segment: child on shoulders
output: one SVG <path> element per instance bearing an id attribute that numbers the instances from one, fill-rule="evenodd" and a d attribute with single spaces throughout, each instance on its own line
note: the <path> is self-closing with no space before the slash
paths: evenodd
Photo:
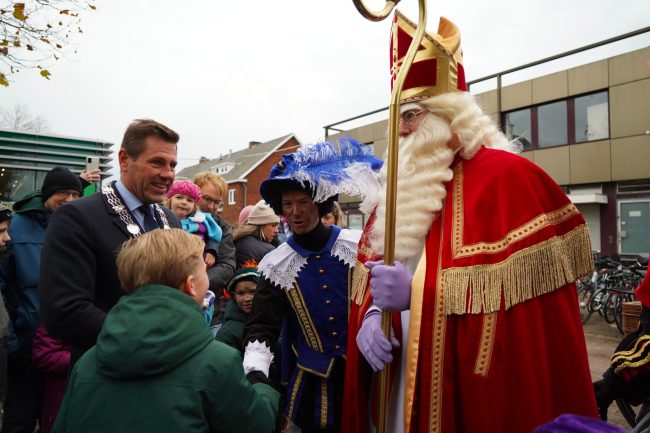
<path id="1" fill-rule="evenodd" d="M 168 199 L 166 205 L 178 218 L 181 224 L 181 228 L 189 233 L 199 236 L 205 243 L 204 257 L 207 268 L 214 266 L 216 260 L 218 247 L 222 237 L 222 230 L 210 214 L 201 212 L 198 207 L 198 203 L 201 198 L 201 189 L 196 185 L 189 181 L 178 181 L 173 183 L 167 195 Z"/>

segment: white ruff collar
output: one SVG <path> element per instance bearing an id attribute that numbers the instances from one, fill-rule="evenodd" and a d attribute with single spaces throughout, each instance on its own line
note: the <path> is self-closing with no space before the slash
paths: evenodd
<path id="1" fill-rule="evenodd" d="M 259 264 L 259 271 L 266 278 L 270 280 L 272 284 L 276 285 L 286 290 L 290 290 L 293 286 L 298 273 L 307 262 L 307 259 L 303 257 L 286 242 L 266 255 Z M 361 230 L 342 229 L 332 247 L 330 254 L 335 257 L 341 260 L 350 267 L 355 267 L 358 245 L 361 234 Z"/>

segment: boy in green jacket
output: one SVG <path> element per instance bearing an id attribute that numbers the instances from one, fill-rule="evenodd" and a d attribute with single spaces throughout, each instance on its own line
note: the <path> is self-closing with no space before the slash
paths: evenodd
<path id="1" fill-rule="evenodd" d="M 228 346 L 214 340 L 204 321 L 200 305 L 209 286 L 203 255 L 204 244 L 199 238 L 179 229 L 151 231 L 124 243 L 117 260 L 118 275 L 124 289 L 127 293 L 108 314 L 96 345 L 81 358 L 74 369 L 54 428 L 53 433 L 153 432 L 272 432 L 275 428 L 279 394 L 265 383 L 250 384 L 244 377 L 240 354 Z"/>

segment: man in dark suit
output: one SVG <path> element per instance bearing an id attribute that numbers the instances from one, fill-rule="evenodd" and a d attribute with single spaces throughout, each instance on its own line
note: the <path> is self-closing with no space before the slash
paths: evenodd
<path id="1" fill-rule="evenodd" d="M 73 363 L 87 350 L 95 344 L 107 313 L 123 294 L 116 271 L 116 258 L 122 243 L 128 239 L 154 229 L 175 227 L 180 228 L 179 221 L 169 210 L 159 205 L 165 198 L 176 174 L 178 133 L 155 121 L 146 119 L 133 121 L 127 128 L 118 155 L 121 178 L 103 188 L 101 192 L 87 197 L 62 207 L 53 215 L 45 238 L 40 275 L 39 293 L 42 319 L 50 334 L 71 344 Z"/>

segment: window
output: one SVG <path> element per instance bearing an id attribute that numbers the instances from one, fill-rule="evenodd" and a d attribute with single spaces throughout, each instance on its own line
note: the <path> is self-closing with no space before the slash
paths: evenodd
<path id="1" fill-rule="evenodd" d="M 650 193 L 650 179 L 641 179 L 639 180 L 635 180 L 620 182 L 617 183 L 617 188 L 618 192 L 623 194 L 628 193 Z"/>
<path id="2" fill-rule="evenodd" d="M 609 138 L 608 103 L 608 96 L 607 92 L 598 93 L 575 98 L 575 141 L 576 143 Z"/>
<path id="3" fill-rule="evenodd" d="M 609 138 L 609 117 L 608 94 L 606 90 L 597 93 L 589 94 L 509 112 L 503 114 L 503 125 L 505 134 L 510 140 L 517 139 L 523 146 L 524 151 L 604 139 Z"/>
<path id="4" fill-rule="evenodd" d="M 228 204 L 231 205 L 235 204 L 235 189 L 229 189 L 228 192 Z"/>
<path id="5" fill-rule="evenodd" d="M 538 144 L 540 148 L 544 148 L 568 144 L 567 125 L 568 121 L 567 114 L 567 104 L 565 100 L 553 103 L 539 106 L 537 109 L 538 119 Z"/>
<path id="6" fill-rule="evenodd" d="M 37 171 L 2 167 L 0 170 L 0 202 L 12 202 L 20 200 L 27 194 L 38 188 L 35 183 Z"/>
<path id="7" fill-rule="evenodd" d="M 219 175 L 227 173 L 233 169 L 235 165 L 231 163 L 229 164 L 224 164 L 217 166 L 211 168 L 212 172 Z"/>
<path id="8" fill-rule="evenodd" d="M 523 146 L 523 150 L 533 150 L 532 142 L 531 113 L 531 109 L 525 109 L 523 110 L 515 111 L 505 114 L 505 119 L 504 123 L 505 127 L 505 133 L 510 140 L 517 139 Z"/>

